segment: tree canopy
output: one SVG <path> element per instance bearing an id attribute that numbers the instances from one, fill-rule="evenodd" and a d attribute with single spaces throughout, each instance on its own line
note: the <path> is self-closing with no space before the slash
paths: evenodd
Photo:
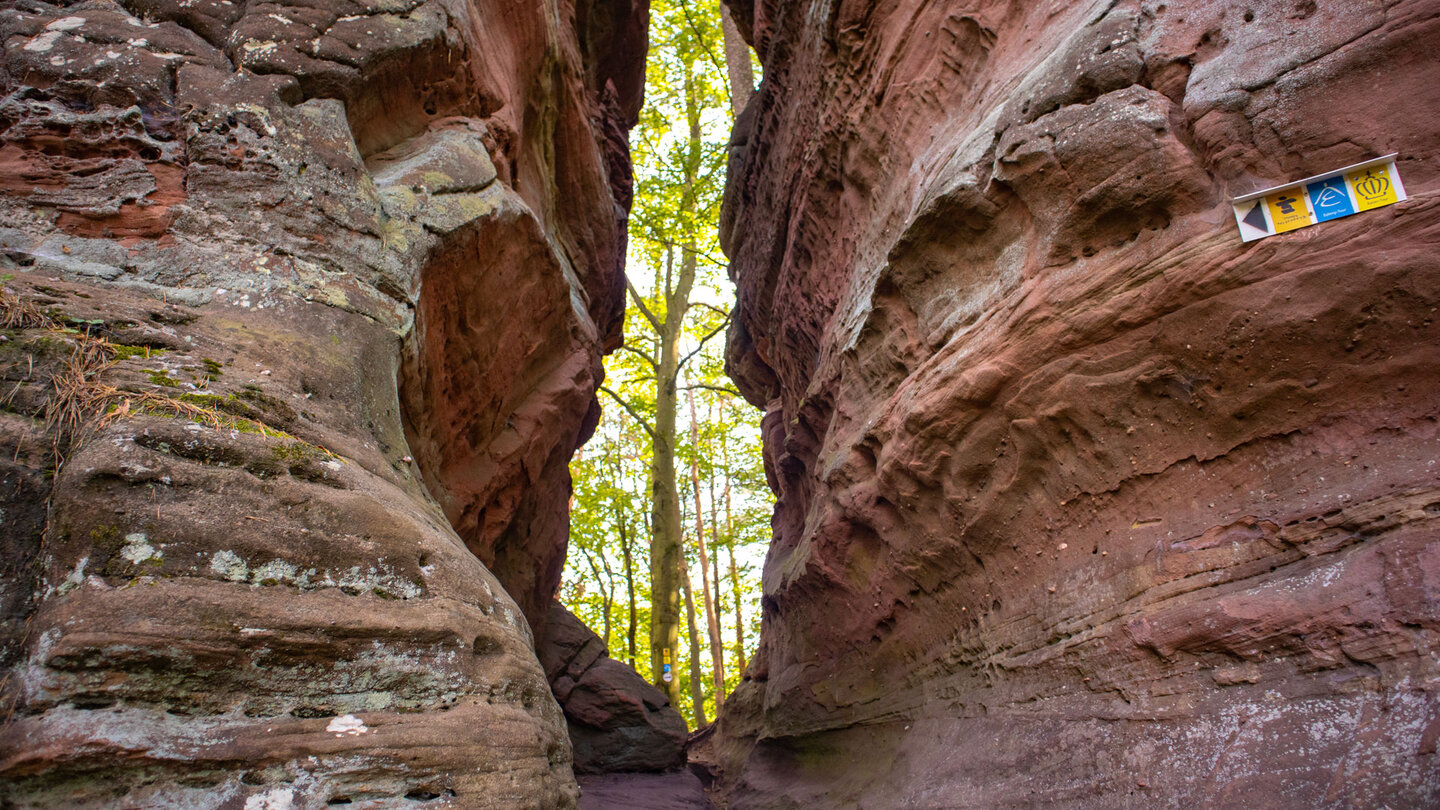
<path id="1" fill-rule="evenodd" d="M 631 140 L 636 180 L 627 273 L 630 281 L 624 345 L 607 359 L 601 425 L 571 465 L 574 484 L 570 554 L 560 599 L 607 641 L 612 656 L 627 662 L 667 693 L 694 726 L 706 721 L 738 682 L 758 636 L 759 562 L 769 538 L 770 498 L 761 461 L 758 413 L 736 393 L 723 372 L 723 335 L 733 294 L 718 243 L 718 220 L 735 92 L 748 92 L 752 65 L 727 70 L 726 57 L 750 59 L 749 50 L 727 41 L 717 0 L 655 0 L 652 4 L 646 104 Z"/>

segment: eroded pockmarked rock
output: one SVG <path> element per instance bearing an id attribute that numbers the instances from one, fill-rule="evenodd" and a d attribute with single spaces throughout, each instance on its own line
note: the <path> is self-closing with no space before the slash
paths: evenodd
<path id="1" fill-rule="evenodd" d="M 721 717 L 722 782 L 736 807 L 795 806 L 1422 806 L 1439 801 L 1440 671 L 1435 664 L 1440 613 L 1440 356 L 1436 120 L 1440 7 L 1432 0 L 1361 3 L 842 3 L 830 5 L 732 2 L 765 65 L 765 81 L 737 126 L 722 229 L 741 296 L 729 348 L 730 371 L 765 416 L 767 466 L 780 499 L 765 574 L 762 649 Z M 1412 200 L 1246 247 L 1229 216 L 1229 197 L 1395 151 Z"/>
<path id="2" fill-rule="evenodd" d="M 0 800 L 27 807 L 388 805 L 413 798 L 467 807 L 572 806 L 576 796 L 565 723 L 532 648 L 564 559 L 568 456 L 594 423 L 600 352 L 618 340 L 629 173 L 626 135 L 639 107 L 645 4 L 617 0 L 518 7 L 484 0 L 251 4 L 132 0 L 68 5 L 0 3 L 0 263 L 4 269 L 0 477 L 4 692 Z"/>

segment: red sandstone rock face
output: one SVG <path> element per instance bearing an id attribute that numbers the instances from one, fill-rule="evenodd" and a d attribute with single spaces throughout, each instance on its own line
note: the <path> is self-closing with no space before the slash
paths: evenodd
<path id="1" fill-rule="evenodd" d="M 723 233 L 741 292 L 730 367 L 753 403 L 766 407 L 767 458 L 779 500 L 765 574 L 763 648 L 721 719 L 722 778 L 736 807 L 1252 806 L 1428 806 L 1440 801 L 1440 645 L 1440 352 L 1437 182 L 1440 7 L 1433 1 L 1360 3 L 775 3 L 737 3 L 765 62 L 765 83 L 738 127 Z M 1248 245 L 1236 234 L 1228 197 L 1397 151 L 1409 202 Z"/>
<path id="2" fill-rule="evenodd" d="M 625 137 L 640 104 L 645 3 L 589 0 L 547 5 L 499 0 L 404 0 L 392 3 L 97 2 L 63 6 L 28 1 L 0 3 L 0 261 L 7 280 L 0 368 L 6 394 L 0 417 L 4 702 L 0 749 L 0 803 L 41 807 L 390 805 L 407 797 L 467 807 L 572 806 L 576 797 L 564 720 L 532 650 L 564 558 L 569 454 L 594 423 L 600 351 L 618 339 L 629 171 Z M 110 412 L 71 442 L 62 420 L 68 378 Z M 128 349 L 99 354 L 73 379 L 80 334 L 57 332 L 54 318 Z M 50 450 L 56 443 L 66 456 L 56 473 Z"/>

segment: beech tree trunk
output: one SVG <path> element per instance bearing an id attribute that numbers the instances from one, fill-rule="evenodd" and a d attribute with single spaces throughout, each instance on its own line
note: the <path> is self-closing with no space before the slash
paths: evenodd
<path id="1" fill-rule="evenodd" d="M 623 569 L 626 586 L 626 594 L 628 605 L 627 644 L 627 662 L 633 669 L 636 665 L 636 655 L 638 620 L 633 558 L 624 510 L 616 507 L 616 522 L 620 537 L 622 550 Z"/>
<path id="2" fill-rule="evenodd" d="M 736 658 L 736 671 L 741 678 L 744 674 L 746 665 L 743 608 L 743 591 L 734 549 L 734 533 L 731 495 L 732 491 L 731 470 L 727 445 L 722 444 L 721 448 L 725 475 L 724 497 L 726 534 L 731 540 L 728 548 L 729 554 L 729 571 L 735 604 Z"/>
<path id="3" fill-rule="evenodd" d="M 717 612 L 711 589 L 710 567 L 705 538 L 704 515 L 700 491 L 698 419 L 695 406 L 693 390 L 687 394 L 690 417 L 690 430 L 692 445 L 695 449 L 691 459 L 691 477 L 695 511 L 694 516 L 697 548 L 701 568 L 703 601 L 706 615 L 707 629 L 712 666 L 712 674 L 717 713 L 723 701 L 724 689 L 724 655 Z"/>
<path id="4" fill-rule="evenodd" d="M 644 312 L 658 336 L 659 356 L 656 366 L 656 392 L 651 461 L 652 502 L 650 567 L 652 580 L 651 657 L 656 686 L 669 696 L 673 705 L 679 705 L 678 676 L 672 671 L 671 681 L 664 681 L 664 658 L 669 657 L 674 667 L 678 639 L 681 554 L 681 518 L 675 465 L 677 385 L 680 363 L 680 347 L 697 269 L 697 257 L 693 241 L 667 249 L 662 289 L 665 303 L 664 313 Z M 681 207 L 694 207 L 694 191 L 703 154 L 700 108 L 692 76 L 687 70 L 685 78 L 685 98 L 688 136 Z M 675 251 L 679 251 L 679 269 L 675 273 Z"/>
<path id="5" fill-rule="evenodd" d="M 690 693 L 696 729 L 707 724 L 704 702 L 703 683 L 700 662 L 701 648 L 699 642 L 694 601 L 687 565 L 681 569 L 681 579 L 687 611 L 688 634 L 690 650 L 689 662 L 690 666 Z"/>
<path id="6" fill-rule="evenodd" d="M 712 473 L 707 483 L 710 503 L 710 538 L 723 538 L 733 560 L 733 539 L 727 527 L 722 527 L 719 515 L 719 501 L 716 496 L 715 486 L 717 475 Z M 722 597 L 723 583 L 720 573 L 720 548 L 712 542 L 711 550 L 712 578 L 714 591 L 716 616 L 724 618 L 725 612 L 724 600 Z M 729 693 L 727 688 L 717 695 L 717 715 L 722 704 L 721 698 Z M 718 628 L 721 634 L 720 647 L 722 658 L 724 654 L 723 627 Z M 714 422 L 714 413 L 712 409 L 707 408 L 707 419 Z"/>
<path id="7" fill-rule="evenodd" d="M 742 593 L 738 570 L 732 545 L 729 550 L 729 571 L 734 593 L 736 625 L 736 670 L 742 678 L 744 673 L 746 664 L 744 641 L 744 627 Z"/>
<path id="8" fill-rule="evenodd" d="M 670 679 L 665 679 L 667 663 L 674 667 L 677 650 L 679 622 L 679 571 L 683 563 L 680 552 L 681 521 L 674 460 L 676 394 L 674 380 L 678 359 L 679 324 L 675 323 L 673 332 L 662 335 L 660 383 L 657 387 L 655 424 L 651 462 L 652 499 L 650 564 L 651 578 L 651 662 L 656 686 L 669 695 L 673 705 L 679 705 L 678 675 L 669 669 Z M 665 327 L 671 327 L 671 318 L 667 317 Z"/>
<path id="9" fill-rule="evenodd" d="M 727 75 L 731 98 L 733 115 L 738 117 L 753 93 L 754 77 L 749 47 L 741 35 L 728 7 L 722 3 L 722 27 Z"/>

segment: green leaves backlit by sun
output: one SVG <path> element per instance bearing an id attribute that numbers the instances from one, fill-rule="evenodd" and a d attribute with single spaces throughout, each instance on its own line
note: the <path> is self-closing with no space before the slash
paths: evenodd
<path id="1" fill-rule="evenodd" d="M 627 662 L 667 692 L 694 726 L 714 715 L 718 701 L 737 684 L 759 633 L 759 565 L 769 534 L 770 502 L 761 460 L 757 412 L 741 398 L 723 372 L 724 332 L 733 295 L 716 232 L 733 110 L 718 2 L 658 0 L 652 3 L 646 105 L 631 139 L 636 181 L 627 272 L 631 282 L 624 346 L 607 359 L 601 426 L 573 462 L 572 545 L 560 599 L 607 641 L 613 657 Z M 673 665 L 671 682 L 660 677 L 667 656 Z"/>

